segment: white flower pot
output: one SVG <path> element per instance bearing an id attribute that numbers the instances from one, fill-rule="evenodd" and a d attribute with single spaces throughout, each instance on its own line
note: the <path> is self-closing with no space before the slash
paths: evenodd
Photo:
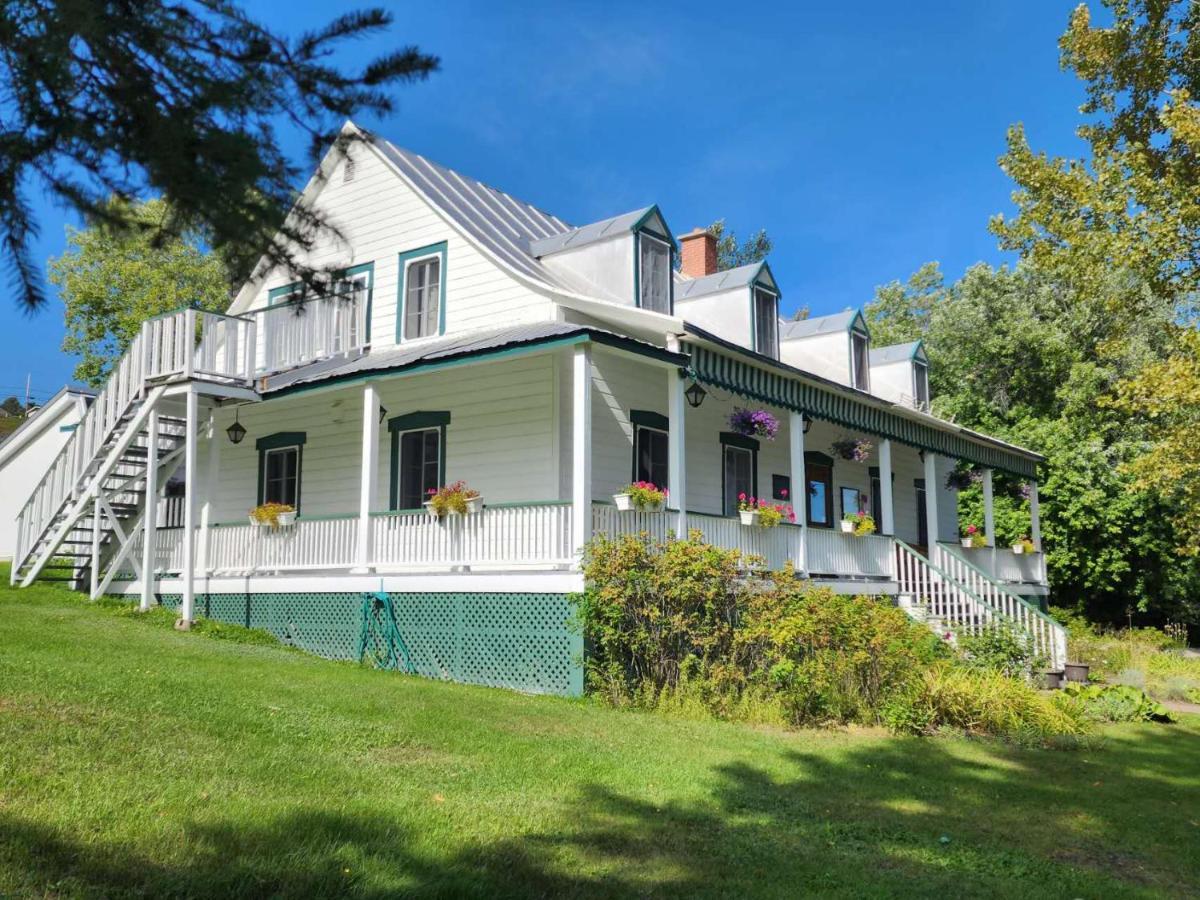
<path id="1" fill-rule="evenodd" d="M 294 525 L 298 514 L 294 511 L 289 512 L 282 512 L 277 515 L 277 522 L 280 527 L 288 527 Z"/>
<path id="2" fill-rule="evenodd" d="M 749 526 L 756 525 L 759 517 L 759 512 L 756 510 L 739 510 L 739 516 L 742 525 Z"/>
<path id="3" fill-rule="evenodd" d="M 1011 546 L 1012 553 L 1020 555 L 1024 553 L 1024 545 L 1019 544 L 1015 544 Z"/>
<path id="4" fill-rule="evenodd" d="M 852 521 L 842 520 L 841 523 L 841 532 L 849 534 L 854 534 L 856 527 L 856 523 Z"/>
<path id="5" fill-rule="evenodd" d="M 431 501 L 426 501 L 422 504 L 428 513 L 432 518 L 436 519 L 440 518 L 435 510 Z"/>
<path id="6" fill-rule="evenodd" d="M 613 500 L 616 506 L 619 511 L 631 511 L 633 507 L 631 495 L 625 493 L 613 494 Z"/>
<path id="7" fill-rule="evenodd" d="M 467 514 L 476 514 L 482 511 L 483 507 L 483 501 L 482 497 L 466 498 Z"/>
<path id="8" fill-rule="evenodd" d="M 961 541 L 962 547 L 969 549 L 973 546 L 973 538 L 962 538 Z"/>

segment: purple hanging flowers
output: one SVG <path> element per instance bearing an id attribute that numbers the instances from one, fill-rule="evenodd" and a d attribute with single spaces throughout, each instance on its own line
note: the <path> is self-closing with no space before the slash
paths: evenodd
<path id="1" fill-rule="evenodd" d="M 730 415 L 728 420 L 730 429 L 740 435 L 748 437 L 761 437 L 767 440 L 774 440 L 778 432 L 779 422 L 772 414 L 765 410 L 751 410 L 738 407 Z"/>
<path id="2" fill-rule="evenodd" d="M 867 461 L 873 446 L 869 440 L 858 438 L 847 437 L 833 442 L 830 449 L 835 455 L 844 459 L 861 463 Z"/>

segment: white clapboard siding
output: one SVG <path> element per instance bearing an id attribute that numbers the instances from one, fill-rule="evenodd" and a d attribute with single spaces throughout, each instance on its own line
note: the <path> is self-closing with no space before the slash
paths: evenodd
<path id="1" fill-rule="evenodd" d="M 810 528 L 808 535 L 807 570 L 814 575 L 840 576 L 845 575 L 879 577 L 890 577 L 892 573 L 892 539 L 877 535 L 858 536 L 835 530 Z"/>
<path id="2" fill-rule="evenodd" d="M 355 179 L 345 183 L 342 163 L 337 166 L 315 200 L 315 208 L 339 227 L 341 238 L 330 234 L 318 239 L 310 252 L 300 257 L 311 266 L 340 268 L 373 263 L 371 342 L 374 348 L 389 346 L 396 341 L 396 317 L 400 287 L 399 254 L 446 241 L 446 330 L 448 334 L 512 323 L 549 320 L 554 315 L 551 300 L 520 282 L 457 234 L 434 209 L 412 190 L 369 147 L 358 145 L 350 147 L 355 160 Z M 288 284 L 295 278 L 284 271 L 274 271 L 266 276 L 248 308 L 265 308 L 270 289 Z"/>

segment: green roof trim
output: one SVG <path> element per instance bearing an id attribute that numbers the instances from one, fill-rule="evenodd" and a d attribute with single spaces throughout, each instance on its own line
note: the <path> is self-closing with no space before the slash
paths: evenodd
<path id="1" fill-rule="evenodd" d="M 451 420 L 451 413 L 447 411 L 418 411 L 388 418 L 388 430 L 392 432 L 429 428 L 448 425 Z"/>
<path id="2" fill-rule="evenodd" d="M 631 410 L 629 417 L 631 423 L 638 426 L 651 428 L 663 431 L 669 431 L 669 420 L 667 416 L 655 412 L 643 410 Z"/>
<path id="3" fill-rule="evenodd" d="M 697 380 L 732 392 L 744 397 L 798 412 L 806 412 L 814 417 L 942 455 L 965 460 L 985 467 L 1003 470 L 1023 478 L 1036 478 L 1038 460 L 995 444 L 983 443 L 989 439 L 981 435 L 972 439 L 960 434 L 952 434 L 869 401 L 866 395 L 830 382 L 828 386 L 800 380 L 817 378 L 766 357 L 756 356 L 764 365 L 782 371 L 772 371 L 704 346 L 690 345 L 692 371 Z"/>
<path id="4" fill-rule="evenodd" d="M 256 439 L 256 450 L 276 449 L 281 447 L 300 446 L 306 444 L 306 432 L 279 432 Z"/>

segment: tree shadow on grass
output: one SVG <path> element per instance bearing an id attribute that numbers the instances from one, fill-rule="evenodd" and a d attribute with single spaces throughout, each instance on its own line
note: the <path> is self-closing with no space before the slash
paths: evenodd
<path id="1" fill-rule="evenodd" d="M 17 869 L 15 884 L 29 894 L 116 896 L 489 896 L 1015 896 L 1195 896 L 1200 890 L 1200 795 L 1194 779 L 1200 770 L 1200 738 L 1194 729 L 1161 728 L 1120 737 L 1101 750 L 1063 753 L 996 747 L 983 754 L 960 742 L 900 739 L 818 754 L 795 751 L 762 767 L 744 763 L 717 768 L 698 802 L 657 804 L 619 786 L 593 783 L 563 801 L 555 828 L 522 834 L 518 810 L 509 836 L 493 841 L 454 840 L 440 848 L 369 805 L 360 814 L 309 807 L 247 827 L 239 823 L 184 825 L 191 854 L 185 864 L 165 864 L 151 846 L 116 845 L 74 837 L 6 814 L 0 816 L 0 864 Z"/>

